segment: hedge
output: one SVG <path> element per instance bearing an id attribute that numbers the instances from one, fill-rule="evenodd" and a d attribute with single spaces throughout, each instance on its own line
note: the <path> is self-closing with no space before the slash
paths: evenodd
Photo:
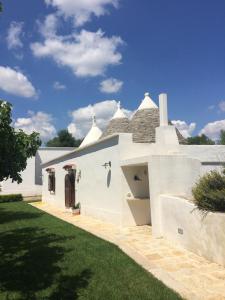
<path id="1" fill-rule="evenodd" d="M 198 209 L 203 211 L 220 212 L 225 212 L 225 170 L 221 173 L 217 171 L 214 170 L 206 174 L 202 177 L 201 177 L 199 181 L 194 187 L 192 191 L 194 198 L 194 202 L 198 208 Z"/>
<path id="2" fill-rule="evenodd" d="M 24 200 L 23 199 L 23 198 L 21 194 L 10 194 L 8 195 L 0 195 L 0 203 L 11 202 L 15 202 Z"/>

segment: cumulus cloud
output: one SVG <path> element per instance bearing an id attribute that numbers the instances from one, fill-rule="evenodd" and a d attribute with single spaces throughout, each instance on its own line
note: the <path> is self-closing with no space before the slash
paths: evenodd
<path id="1" fill-rule="evenodd" d="M 56 135 L 56 129 L 52 122 L 53 122 L 53 119 L 51 115 L 40 111 L 41 112 L 34 113 L 33 111 L 29 111 L 28 113 L 28 117 L 16 119 L 14 126 L 15 128 L 24 130 L 26 133 L 30 134 L 34 131 L 40 133 L 40 137 L 43 142 L 45 142 L 52 138 Z"/>
<path id="2" fill-rule="evenodd" d="M 196 123 L 192 123 L 188 124 L 184 121 L 180 120 L 175 120 L 171 121 L 174 126 L 178 129 L 183 136 L 183 137 L 187 138 L 191 136 L 191 135 L 195 129 L 196 127 Z"/>
<path id="3" fill-rule="evenodd" d="M 222 112 L 225 112 L 225 101 L 221 101 L 218 106 L 219 106 L 219 110 Z"/>
<path id="4" fill-rule="evenodd" d="M 66 88 L 67 87 L 63 84 L 57 81 L 53 83 L 53 88 L 56 90 L 65 90 Z"/>
<path id="5" fill-rule="evenodd" d="M 123 42 L 121 38 L 117 36 L 113 36 L 110 38 L 106 37 L 100 29 L 96 32 L 92 32 L 84 30 L 78 33 L 75 33 L 69 36 L 64 36 L 54 35 L 45 39 L 44 43 L 40 43 L 38 42 L 31 44 L 31 48 L 35 57 L 50 57 L 59 65 L 69 67 L 73 71 L 76 76 L 81 77 L 96 76 L 104 74 L 104 73 L 108 66 L 117 65 L 121 63 L 122 55 L 118 52 L 118 48 Z"/>
<path id="6" fill-rule="evenodd" d="M 103 130 L 105 129 L 108 124 L 108 123 L 114 114 L 117 108 L 117 102 L 114 100 L 104 100 L 106 101 L 99 102 L 93 105 L 94 106 L 89 105 L 85 107 L 79 108 L 78 109 L 71 112 L 72 122 L 68 125 L 68 130 L 71 134 L 77 138 L 82 138 L 86 135 L 90 128 L 92 123 L 92 115 L 94 110 L 94 114 L 95 113 L 98 126 Z M 129 117 L 129 116 L 133 113 L 129 110 L 124 109 L 125 114 Z"/>
<path id="7" fill-rule="evenodd" d="M 0 89 L 4 91 L 5 92 L 18 96 L 20 96 L 28 98 L 35 97 L 36 95 L 36 91 L 33 85 L 32 84 L 24 74 L 19 71 L 13 69 L 9 67 L 6 67 L 0 66 Z"/>
<path id="8" fill-rule="evenodd" d="M 59 25 L 59 19 L 57 15 L 55 14 L 50 14 L 46 16 L 44 22 L 37 21 L 38 27 L 39 25 L 39 30 L 43 37 L 50 38 L 55 36 L 56 34 L 57 29 Z"/>
<path id="9" fill-rule="evenodd" d="M 8 30 L 6 39 L 7 41 L 8 48 L 11 49 L 19 48 L 23 47 L 23 44 L 21 40 L 21 37 L 23 33 L 23 22 L 13 22 L 15 21 L 11 22 L 10 26 Z"/>
<path id="10" fill-rule="evenodd" d="M 58 13 L 63 15 L 66 18 L 70 17 L 74 19 L 74 22 L 76 26 L 80 26 L 90 20 L 92 15 L 99 17 L 107 13 L 107 7 L 111 5 L 112 6 L 116 8 L 118 7 L 119 0 L 65 0 L 45 0 L 46 4 L 52 6 L 56 8 Z"/>
<path id="11" fill-rule="evenodd" d="M 220 120 L 212 122 L 211 122 L 206 125 L 200 132 L 199 134 L 204 134 L 208 136 L 210 138 L 214 140 L 218 140 L 220 133 L 221 130 L 225 130 L 225 120 Z"/>
<path id="12" fill-rule="evenodd" d="M 100 84 L 100 91 L 104 93 L 116 93 L 121 90 L 122 86 L 123 86 L 123 82 L 117 79 L 113 78 L 109 78 L 105 80 L 103 80 Z"/>

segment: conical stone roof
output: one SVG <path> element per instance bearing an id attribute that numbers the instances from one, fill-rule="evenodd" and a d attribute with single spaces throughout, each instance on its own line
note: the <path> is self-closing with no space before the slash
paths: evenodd
<path id="1" fill-rule="evenodd" d="M 130 130 L 133 134 L 133 141 L 139 143 L 154 143 L 155 141 L 155 130 L 157 126 L 158 128 L 160 124 L 159 119 L 159 109 L 157 108 L 147 108 L 145 109 L 137 110 L 135 114 L 133 116 L 130 122 Z"/>
<path id="2" fill-rule="evenodd" d="M 117 110 L 112 118 L 109 123 L 102 135 L 101 138 L 103 138 L 116 133 L 129 133 L 130 131 L 130 122 L 128 118 L 121 109 L 120 102 L 118 102 L 118 106 Z"/>
<path id="3" fill-rule="evenodd" d="M 81 144 L 80 147 L 83 147 L 89 144 L 96 142 L 101 137 L 102 133 L 101 128 L 100 130 L 96 123 L 96 119 L 94 115 L 93 118 L 92 126 L 88 133 Z"/>
<path id="4" fill-rule="evenodd" d="M 133 142 L 140 143 L 154 143 L 156 134 L 155 132 L 156 128 L 160 126 L 160 118 L 158 106 L 154 103 L 152 99 L 150 98 L 148 93 L 145 93 L 145 97 L 138 109 L 133 116 L 130 122 L 130 130 L 133 134 Z M 181 144 L 185 143 L 185 140 L 177 128 L 176 129 L 176 130 L 179 142 Z"/>

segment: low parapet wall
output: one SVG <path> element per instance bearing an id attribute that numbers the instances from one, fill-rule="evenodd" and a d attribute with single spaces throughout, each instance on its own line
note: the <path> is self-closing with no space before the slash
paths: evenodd
<path id="1" fill-rule="evenodd" d="M 163 236 L 168 239 L 177 243 L 189 250 L 212 261 L 225 266 L 225 213 L 211 213 L 203 214 L 198 210 L 194 204 L 185 199 L 168 195 L 160 195 L 161 212 L 162 228 Z"/>

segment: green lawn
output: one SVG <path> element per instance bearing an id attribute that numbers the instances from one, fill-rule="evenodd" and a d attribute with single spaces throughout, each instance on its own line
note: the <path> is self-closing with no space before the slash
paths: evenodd
<path id="1" fill-rule="evenodd" d="M 18 202 L 0 204 L 0 300 L 23 299 L 31 300 L 50 299 L 64 300 L 77 299 L 101 299 L 105 300 L 116 299 L 138 299 L 142 300 L 147 299 L 157 300 L 172 299 L 182 299 L 144 270 L 115 246 L 88 233 L 36 209 L 25 203 Z"/>

